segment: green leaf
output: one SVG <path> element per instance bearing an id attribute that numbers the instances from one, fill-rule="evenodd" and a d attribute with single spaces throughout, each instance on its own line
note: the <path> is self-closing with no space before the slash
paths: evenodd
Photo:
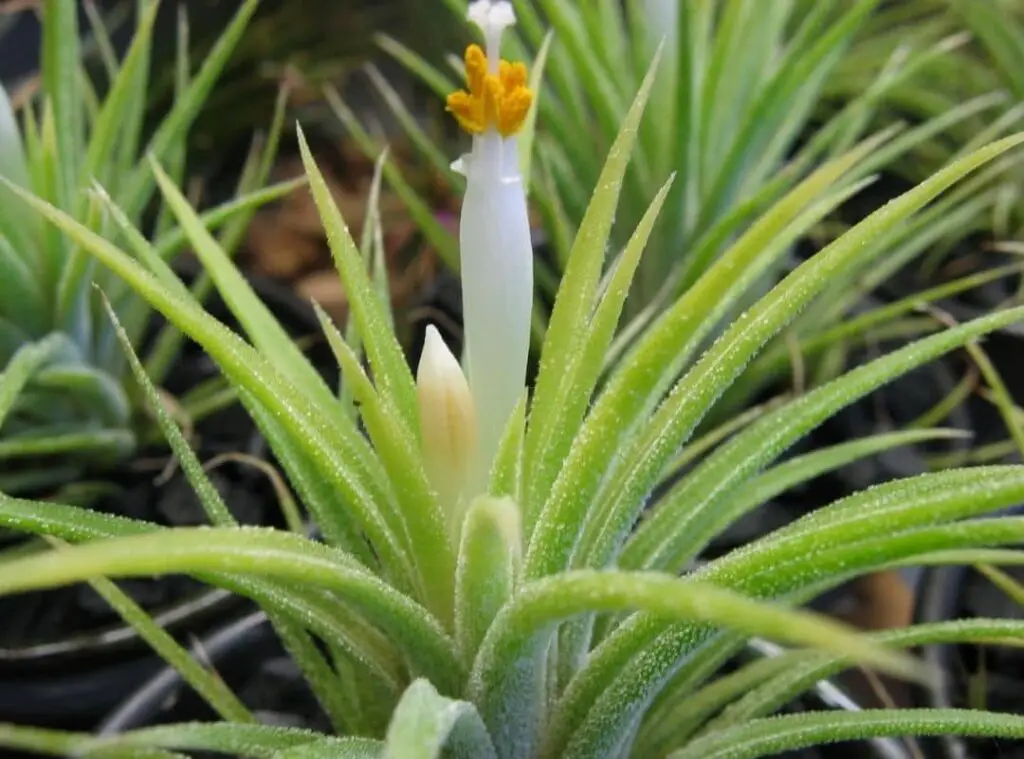
<path id="1" fill-rule="evenodd" d="M 599 524 L 607 519 L 594 506 L 604 475 L 614 469 L 636 426 L 648 421 L 666 389 L 707 336 L 723 309 L 733 303 L 751 283 L 748 278 L 784 252 L 784 238 L 799 222 L 802 212 L 813 216 L 814 201 L 887 136 L 880 135 L 818 170 L 778 203 L 743 235 L 718 262 L 644 333 L 619 365 L 593 406 L 564 462 L 537 520 L 527 556 L 527 574 L 531 576 L 557 570 L 566 563 L 587 521 Z"/>
<path id="2" fill-rule="evenodd" d="M 333 590 L 346 598 L 369 619 L 383 628 L 408 654 L 415 668 L 447 691 L 454 688 L 461 671 L 453 643 L 428 611 L 363 569 L 349 555 L 290 533 L 260 528 L 181 528 L 78 545 L 65 551 L 23 559 L 9 564 L 0 580 L 0 595 L 80 581 L 97 576 L 117 577 L 175 573 L 236 573 L 273 578 Z"/>
<path id="3" fill-rule="evenodd" d="M 411 432 L 418 431 L 418 411 L 413 377 L 371 280 L 362 261 L 359 251 L 352 238 L 329 189 L 310 152 L 301 128 L 298 134 L 303 163 L 309 176 L 310 188 L 324 224 L 335 263 L 344 284 L 352 316 L 355 320 L 373 371 L 378 392 L 394 406 L 401 420 Z"/>
<path id="4" fill-rule="evenodd" d="M 132 372 L 143 392 L 151 414 L 155 416 L 166 441 L 169 445 L 212 524 L 222 526 L 233 526 L 237 523 L 216 488 L 210 480 L 198 458 L 179 427 L 171 417 L 159 393 L 142 366 L 128 337 L 108 301 L 104 298 L 105 305 Z"/>
<path id="5" fill-rule="evenodd" d="M 326 738 L 321 740 L 279 752 L 273 755 L 272 759 L 378 759 L 383 755 L 384 747 L 383 742 L 364 738 Z"/>
<path id="6" fill-rule="evenodd" d="M 757 720 L 696 740 L 685 748 L 670 755 L 671 759 L 753 759 L 825 743 L 889 736 L 961 735 L 1013 739 L 1024 738 L 1024 716 L 973 710 L 941 709 L 872 709 L 859 712 L 827 712 L 796 714 Z"/>
<path id="7" fill-rule="evenodd" d="M 458 88 L 453 80 L 405 45 L 387 34 L 376 34 L 373 39 L 379 47 L 401 64 L 425 84 L 438 98 L 443 99 Z"/>
<path id="8" fill-rule="evenodd" d="M 115 584 L 104 578 L 94 578 L 88 581 L 92 588 L 161 658 L 181 674 L 182 678 L 224 720 L 252 723 L 257 720 L 224 682 L 216 672 L 206 667 L 179 643 L 138 604 Z"/>
<path id="9" fill-rule="evenodd" d="M 82 363 L 65 364 L 58 363 L 39 371 L 34 383 L 36 387 L 54 391 L 88 405 L 91 416 L 95 416 L 108 427 L 129 426 L 131 409 L 123 386 L 113 377 L 104 371 Z"/>
<path id="10" fill-rule="evenodd" d="M 149 56 L 153 31 L 160 3 L 156 1 L 149 3 L 139 20 L 126 55 L 111 85 L 92 129 L 81 170 L 83 181 L 88 182 L 95 180 L 107 182 L 114 173 L 110 170 L 116 165 L 117 152 L 123 148 L 122 140 L 127 138 L 126 130 L 130 130 L 145 109 L 146 101 L 137 88 L 138 77 L 143 76 L 150 63 Z"/>
<path id="11" fill-rule="evenodd" d="M 28 159 L 21 137 L 16 116 L 5 89 L 0 84 L 0 175 L 22 188 L 30 188 L 32 184 L 32 177 L 29 172 Z M 6 191 L 0 189 L 0 237 L 6 237 L 10 246 L 17 251 L 23 251 L 22 255 L 26 255 L 37 230 L 34 222 L 21 217 L 11 209 L 9 202 L 10 198 Z"/>
<path id="12" fill-rule="evenodd" d="M 47 0 L 43 5 L 42 27 L 43 31 L 42 86 L 48 100 L 52 106 L 56 144 L 56 162 L 58 173 L 56 185 L 55 204 L 62 209 L 70 210 L 79 184 L 80 153 L 84 136 L 84 100 L 78 73 L 80 55 L 77 8 L 73 4 L 63 3 L 58 0 Z"/>
<path id="13" fill-rule="evenodd" d="M 532 422 L 526 434 L 524 453 L 526 503 L 534 504 L 534 509 L 539 510 L 569 451 L 588 408 L 602 369 L 603 358 L 610 344 L 643 251 L 673 182 L 674 175 L 663 186 L 635 230 L 610 274 L 609 281 L 588 322 L 581 339 L 577 338 L 574 355 L 563 356 L 562 373 L 557 386 L 547 386 L 554 395 L 550 400 L 542 399 L 539 386 L 533 397 Z"/>
<path id="14" fill-rule="evenodd" d="M 305 175 L 261 188 L 234 198 L 199 214 L 200 219 L 205 229 L 211 232 L 230 223 L 241 215 L 282 199 L 307 184 Z M 174 227 L 154 241 L 153 246 L 158 256 L 165 261 L 171 259 L 189 244 L 188 235 L 182 227 Z"/>
<path id="15" fill-rule="evenodd" d="M 616 138 L 570 252 L 568 262 L 561 281 L 544 342 L 529 417 L 543 420 L 549 416 L 558 397 L 559 386 L 582 349 L 579 326 L 587 322 L 591 314 L 604 260 L 604 255 L 630 154 L 637 137 L 639 126 L 656 73 L 658 60 L 656 56 Z M 525 470 L 533 472 L 531 437 L 528 430 L 525 450 Z M 535 508 L 528 500 L 526 518 L 527 531 L 532 524 L 531 511 Z M 536 425 L 531 422 L 528 429 Z"/>
<path id="16" fill-rule="evenodd" d="M 420 679 L 410 685 L 396 708 L 387 732 L 383 754 L 384 759 L 440 759 L 442 752 L 457 759 L 496 759 L 497 755 L 478 713 L 471 703 L 444 698 L 428 681 Z"/>
<path id="17" fill-rule="evenodd" d="M 422 156 L 433 171 L 452 188 L 463 188 L 466 182 L 459 174 L 451 169 L 451 162 L 434 141 L 427 134 L 403 101 L 402 97 L 375 65 L 370 64 L 364 70 L 371 84 L 376 90 L 407 139 Z"/>
<path id="18" fill-rule="evenodd" d="M 128 455 L 135 449 L 136 439 L 132 432 L 122 429 L 100 429 L 82 432 L 55 432 L 45 429 L 36 429 L 31 432 L 17 437 L 10 437 L 0 442 L 0 460 L 20 459 L 46 455 L 67 454 L 84 454 L 95 461 L 103 462 L 109 465 Z"/>
<path id="19" fill-rule="evenodd" d="M 66 335 L 54 334 L 38 342 L 25 344 L 12 357 L 0 375 L 0 430 L 19 396 L 33 376 L 51 359 L 67 349 L 68 341 Z"/>
<path id="20" fill-rule="evenodd" d="M 336 405 L 335 398 L 323 380 L 295 343 L 256 294 L 237 268 L 231 262 L 227 254 L 206 229 L 198 215 L 181 192 L 156 162 L 152 161 L 151 166 L 162 194 L 191 243 L 206 272 L 210 275 L 228 306 L 244 327 L 251 340 L 262 353 L 273 358 L 282 371 L 313 401 L 328 409 Z"/>
<path id="21" fill-rule="evenodd" d="M 39 272 L 33 270 L 30 255 L 30 249 L 19 251 L 13 247 L 12 240 L 4 236 L 0 230 L 0 307 L 0 313 L 16 323 L 23 329 L 39 336 L 52 327 L 49 304 L 41 289 L 38 277 Z"/>
<path id="22" fill-rule="evenodd" d="M 895 321 L 899 317 L 919 311 L 923 305 L 947 298 L 1019 272 L 1023 266 L 1016 264 L 986 270 L 924 290 L 844 320 L 801 339 L 798 346 L 800 352 L 805 358 L 819 355 L 830 347 L 845 340 L 863 337 L 873 329 Z M 791 359 L 784 346 L 776 346 L 763 354 L 752 364 L 742 382 L 754 374 L 761 381 L 768 377 L 776 376 L 786 369 Z"/>
<path id="23" fill-rule="evenodd" d="M 8 184 L 22 199 L 123 279 L 142 296 L 161 311 L 170 322 L 201 344 L 220 365 L 226 376 L 269 413 L 256 419 L 270 419 L 288 433 L 288 444 L 302 451 L 303 461 L 315 462 L 316 476 L 339 491 L 347 505 L 343 512 L 313 512 L 317 522 L 330 540 L 345 541 L 348 534 L 345 525 L 354 519 L 372 542 L 381 562 L 399 576 L 406 565 L 404 556 L 381 518 L 376 503 L 384 497 L 378 461 L 368 455 L 368 444 L 360 435 L 344 435 L 329 411 L 310 408 L 307 398 L 265 358 L 192 301 L 169 291 L 126 254 L 51 205 Z M 272 435 L 274 430 L 263 424 L 263 431 Z M 311 501 L 310 508 L 321 505 L 323 501 Z"/>
<path id="24" fill-rule="evenodd" d="M 767 715 L 789 703 L 795 695 L 812 687 L 816 683 L 834 676 L 852 664 L 849 659 L 818 654 L 805 655 L 801 652 L 789 652 L 778 656 L 776 660 L 786 665 L 782 672 L 763 685 L 746 693 L 708 725 L 707 732 L 734 727 L 751 719 Z M 938 644 L 982 643 L 1011 645 L 1019 640 L 1024 627 L 1018 620 L 971 619 L 967 620 L 954 620 L 924 625 L 917 625 L 904 629 L 872 633 L 873 639 L 904 648 Z"/>
<path id="25" fill-rule="evenodd" d="M 990 467 L 938 473 L 880 485 L 820 510 L 772 534 L 743 551 L 730 553 L 697 571 L 694 578 L 758 597 L 807 600 L 830 586 L 897 560 L 938 550 L 1015 543 L 1024 533 L 1024 519 L 981 519 L 968 524 L 926 526 L 996 511 L 1024 500 L 1024 467 Z M 653 615 L 639 614 L 627 619 L 598 646 L 564 694 L 551 744 L 555 755 L 561 755 L 573 734 L 582 756 L 593 744 L 632 726 L 671 676 L 695 656 L 694 650 L 708 639 L 708 629 L 692 625 L 674 625 Z M 885 535 L 879 535 L 878 524 L 886 525 Z"/>
<path id="26" fill-rule="evenodd" d="M 0 746 L 30 750 L 61 756 L 72 754 L 93 757 L 121 756 L 128 759 L 132 757 L 167 756 L 167 753 L 144 753 L 148 750 L 165 749 L 178 749 L 243 755 L 257 759 L 271 759 L 291 747 L 305 746 L 322 739 L 321 735 L 310 730 L 226 722 L 218 723 L 195 722 L 143 728 L 112 736 L 96 736 L 91 734 L 4 724 L 0 724 Z M 362 739 L 331 739 L 343 746 L 347 741 L 355 744 L 372 742 Z M 360 758 L 367 754 L 353 754 Z M 346 757 L 344 752 L 337 756 Z"/>
<path id="27" fill-rule="evenodd" d="M 518 504 L 521 500 L 523 442 L 525 433 L 525 418 L 528 393 L 524 390 L 523 394 L 513 411 L 500 442 L 490 476 L 489 495 L 498 498 L 506 496 Z"/>
<path id="28" fill-rule="evenodd" d="M 317 307 L 319 321 L 343 373 L 343 378 L 350 386 L 377 454 L 397 495 L 398 521 L 392 528 L 405 539 L 407 548 L 417 568 L 424 596 L 430 609 L 447 625 L 452 619 L 454 598 L 455 555 L 448 536 L 446 517 L 437 498 L 431 489 L 417 441 L 412 431 L 403 423 L 391 398 L 381 398 L 363 371 L 358 359 L 324 312 Z"/>
<path id="29" fill-rule="evenodd" d="M 253 598 L 276 620 L 275 614 L 300 620 L 322 639 L 340 646 L 365 665 L 366 676 L 387 689 L 399 688 L 399 677 L 395 665 L 398 655 L 391 644 L 352 611 L 350 607 L 324 592 L 303 586 L 285 585 L 251 577 L 199 574 L 201 580 Z M 42 509 L 39 502 L 11 498 L 0 493 L 0 524 L 12 530 L 42 535 L 48 535 L 75 542 L 149 533 L 163 529 L 159 525 L 100 514 L 90 510 L 49 502 Z M 299 649 L 289 648 L 298 659 Z M 288 643 L 289 636 L 283 634 L 284 642 Z"/>
<path id="30" fill-rule="evenodd" d="M 660 573 L 578 570 L 535 581 L 524 586 L 491 627 L 474 664 L 468 689 L 504 756 L 529 756 L 537 747 L 528 745 L 523 736 L 533 734 L 540 715 L 536 695 L 540 662 L 558 622 L 580 613 L 641 609 L 661 620 L 698 621 L 756 636 L 850 655 L 893 672 L 920 677 L 921 667 L 866 640 L 833 620 L 807 612 L 761 603 L 716 586 Z M 557 746 L 545 747 L 545 756 L 598 756 L 593 743 L 588 748 L 573 744 L 563 755 Z M 606 748 L 621 744 L 622 734 L 612 724 L 600 735 L 589 736 Z M 622 704 L 636 708 L 635 701 Z"/>
<path id="31" fill-rule="evenodd" d="M 456 580 L 456 607 L 455 620 L 456 638 L 464 660 L 470 664 L 493 621 L 501 609 L 514 596 L 521 561 L 522 545 L 521 517 L 518 506 L 510 499 L 480 498 L 468 509 L 462 528 L 462 536 Z"/>
<path id="32" fill-rule="evenodd" d="M 453 271 L 459 270 L 459 257 L 457 240 L 436 217 L 434 211 L 424 198 L 403 176 L 399 168 L 392 162 L 387 162 L 383 168 L 385 179 L 403 204 L 430 246 L 436 250 L 441 260 Z M 353 111 L 344 102 L 336 90 L 329 88 L 324 92 L 327 102 L 361 152 L 373 160 L 377 161 L 382 151 Z"/>
<path id="33" fill-rule="evenodd" d="M 1024 141 L 1023 133 L 992 144 L 941 171 L 877 211 L 790 274 L 754 306 L 743 313 L 678 382 L 641 432 L 618 455 L 622 465 L 606 481 L 597 508 L 592 505 L 591 497 L 600 481 L 595 482 L 596 460 L 588 455 L 573 472 L 567 463 L 562 477 L 570 491 L 564 494 L 556 488 L 545 510 L 544 524 L 548 531 L 531 539 L 526 566 L 527 577 L 550 573 L 567 566 L 579 534 L 575 526 L 583 524 L 589 514 L 615 514 L 609 535 L 620 534 L 631 523 L 673 452 L 683 444 L 723 391 L 740 375 L 751 358 L 814 296 L 853 267 L 864 265 L 864 246 L 920 208 L 966 174 Z M 626 386 L 619 393 L 635 393 L 637 389 Z M 588 453 L 586 444 L 577 445 L 569 459 L 577 449 Z M 614 437 L 603 445 L 615 446 Z M 580 487 L 580 480 L 585 478 L 587 488 Z"/>
<path id="34" fill-rule="evenodd" d="M 785 461 L 752 478 L 734 491 L 731 498 L 752 506 L 762 504 L 800 484 L 859 460 L 893 448 L 914 445 L 925 442 L 968 437 L 969 433 L 956 429 L 922 429 L 879 434 L 823 448 Z M 747 505 L 741 508 L 744 513 L 749 509 Z"/>
<path id="35" fill-rule="evenodd" d="M 696 693 L 667 691 L 659 699 L 660 705 L 646 715 L 644 729 L 638 738 L 637 747 L 641 753 L 665 755 L 674 747 L 685 745 L 695 730 L 707 722 L 706 733 L 738 725 L 755 718 L 768 715 L 781 708 L 820 682 L 831 678 L 854 664 L 848 659 L 811 651 L 787 651 L 774 656 L 760 657 L 735 672 L 714 680 Z M 908 648 L 939 643 L 1012 642 L 1024 632 L 1024 624 L 1016 620 L 975 619 L 950 621 L 871 633 L 871 639 L 893 646 Z"/>
<path id="36" fill-rule="evenodd" d="M 521 129 L 517 137 L 517 148 L 520 158 L 520 172 L 523 185 L 529 193 L 533 153 L 533 146 L 539 109 L 539 102 L 542 95 L 542 82 L 550 48 L 554 35 L 554 30 L 548 32 L 534 59 L 528 82 L 529 89 L 534 93 L 534 99 Z"/>
<path id="37" fill-rule="evenodd" d="M 205 104 L 210 93 L 258 7 L 260 0 L 245 0 L 205 58 L 199 70 L 192 79 L 188 88 L 176 98 L 173 108 L 160 123 L 144 151 L 159 161 L 166 160 L 171 149 L 187 132 Z M 126 209 L 129 218 L 136 218 L 150 198 L 154 186 L 152 174 L 148 165 L 142 164 L 136 168 L 123 190 L 118 196 L 119 204 Z"/>
<path id="38" fill-rule="evenodd" d="M 812 429 L 844 407 L 885 383 L 981 335 L 1024 318 L 1024 308 L 997 313 L 912 343 L 879 359 L 857 367 L 839 378 L 805 394 L 759 420 L 718 450 L 682 481 L 658 507 L 653 515 L 629 540 L 629 544 L 619 558 L 622 566 L 630 568 L 656 568 L 670 571 L 692 559 L 717 532 L 742 515 L 741 508 L 753 508 L 757 503 L 742 498 L 723 503 L 733 487 L 753 474 Z M 618 543 L 620 536 L 608 536 L 609 543 Z"/>

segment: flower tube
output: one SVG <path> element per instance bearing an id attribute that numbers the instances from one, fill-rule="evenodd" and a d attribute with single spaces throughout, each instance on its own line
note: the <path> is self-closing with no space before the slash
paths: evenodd
<path id="1" fill-rule="evenodd" d="M 499 51 L 502 32 L 516 21 L 509 1 L 478 0 L 470 5 L 467 17 L 483 31 L 485 49 L 472 43 L 465 52 L 466 89 L 450 94 L 446 105 L 463 129 L 472 136 L 472 150 L 455 164 L 467 179 L 460 221 L 460 248 L 465 344 L 464 363 L 477 414 L 482 475 L 489 469 L 507 422 L 524 389 L 529 346 L 533 290 L 532 250 L 525 192 L 520 171 L 515 135 L 522 127 L 532 102 L 524 64 L 501 61 Z"/>

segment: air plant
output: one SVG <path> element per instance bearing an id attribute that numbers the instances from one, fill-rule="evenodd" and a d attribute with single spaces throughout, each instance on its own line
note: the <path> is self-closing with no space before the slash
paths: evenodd
<path id="1" fill-rule="evenodd" d="M 888 132 L 870 137 L 815 170 L 773 204 L 638 339 L 634 350 L 600 382 L 604 361 L 645 247 L 673 183 L 670 175 L 606 271 L 605 250 L 659 62 L 654 59 L 621 123 L 568 256 L 531 388 L 524 385 L 531 290 L 519 138 L 537 101 L 518 64 L 502 62 L 497 45 L 514 17 L 509 3 L 477 0 L 468 11 L 486 44 L 466 51 L 467 88 L 446 103 L 472 137 L 461 226 L 463 284 L 468 342 L 462 365 L 432 330 L 414 376 L 394 334 L 386 298 L 366 267 L 374 246 L 359 250 L 299 132 L 304 165 L 351 305 L 347 337 L 321 312 L 320 321 L 344 375 L 340 397 L 307 362 L 239 274 L 169 176 L 155 165 L 157 185 L 246 334 L 236 334 L 205 311 L 158 258 L 134 256 L 42 198 L 6 185 L 72 242 L 110 270 L 210 354 L 261 428 L 322 536 L 236 525 L 121 332 L 131 367 L 210 517 L 210 528 L 170 528 L 0 495 L 0 524 L 77 545 L 5 562 L 1 594 L 82 581 L 101 583 L 106 596 L 224 719 L 217 723 L 166 725 L 101 737 L 12 726 L 0 726 L 0 743 L 45 754 L 146 752 L 146 756 L 174 756 L 173 750 L 211 750 L 256 757 L 675 757 L 758 757 L 808 745 L 868 737 L 952 733 L 1024 738 L 1024 717 L 971 710 L 878 710 L 772 715 L 820 680 L 858 664 L 922 680 L 931 674 L 901 649 L 934 641 L 1014 638 L 1024 632 L 1019 621 L 964 620 L 867 636 L 798 607 L 824 590 L 881 567 L 985 560 L 990 563 L 1019 561 L 1018 553 L 998 549 L 1024 540 L 1024 519 L 991 515 L 1024 498 L 1024 466 L 951 470 L 890 482 L 842 499 L 735 552 L 698 562 L 708 541 L 775 493 L 869 452 L 945 434 L 930 430 L 881 435 L 776 464 L 777 457 L 816 426 L 885 382 L 1024 317 L 1024 308 L 999 311 L 911 342 L 766 412 L 719 444 L 694 435 L 698 424 L 769 340 L 833 285 L 883 254 L 877 240 L 911 221 L 947 190 L 1024 143 L 1024 133 L 990 143 L 937 172 L 845 233 L 783 278 L 698 354 L 720 317 L 786 249 L 788 238 L 848 196 L 858 165 L 888 144 Z M 225 685 L 102 579 L 168 572 L 190 574 L 259 602 L 338 734 L 262 725 Z M 725 663 L 761 637 L 790 647 L 727 674 Z M 697 461 L 684 475 L 674 476 L 681 457 Z"/>

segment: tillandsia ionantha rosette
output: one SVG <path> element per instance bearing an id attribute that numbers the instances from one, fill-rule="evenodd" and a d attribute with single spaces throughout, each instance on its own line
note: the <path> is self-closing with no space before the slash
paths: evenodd
<path id="1" fill-rule="evenodd" d="M 823 680 L 857 664 L 918 680 L 934 675 L 904 650 L 933 641 L 1010 640 L 1024 632 L 1019 620 L 965 620 L 867 635 L 798 607 L 819 593 L 879 567 L 972 561 L 1017 562 L 1020 554 L 1001 548 L 1024 540 L 1024 518 L 992 515 L 1024 498 L 1024 466 L 1004 466 L 942 471 L 887 483 L 849 496 L 727 555 L 700 560 L 710 539 L 777 492 L 870 452 L 945 434 L 941 429 L 888 433 L 776 463 L 783 451 L 840 409 L 903 373 L 1024 317 L 1024 308 L 1002 310 L 909 343 L 746 422 L 717 444 L 693 436 L 695 428 L 761 347 L 831 283 L 880 253 L 870 242 L 908 220 L 967 175 L 1024 143 L 1024 133 L 990 143 L 949 165 L 873 214 L 785 277 L 700 353 L 718 305 L 752 286 L 746 271 L 781 253 L 776 237 L 849 192 L 852 167 L 891 137 L 883 132 L 824 164 L 777 202 L 670 307 L 671 318 L 638 336 L 632 358 L 602 377 L 602 367 L 646 240 L 672 181 L 671 176 L 609 267 L 605 251 L 623 178 L 658 64 L 655 58 L 624 119 L 573 244 L 531 388 L 524 387 L 530 292 L 528 236 L 515 142 L 516 126 L 542 92 L 524 90 L 522 68 L 499 61 L 500 34 L 514 19 L 509 3 L 478 0 L 468 10 L 486 45 L 467 51 L 467 89 L 447 104 L 472 135 L 461 235 L 466 300 L 479 299 L 466 310 L 467 374 L 433 331 L 414 377 L 391 327 L 388 307 L 299 132 L 305 167 L 351 306 L 347 337 L 321 312 L 321 322 L 343 372 L 343 393 L 327 386 L 277 324 L 166 174 L 155 165 L 158 186 L 246 335 L 229 330 L 178 287 L 160 260 L 134 257 L 50 203 L 8 183 L 4 185 L 209 352 L 262 430 L 323 539 L 292 531 L 237 526 L 119 330 L 131 368 L 209 515 L 211 527 L 170 529 L 57 504 L 0 496 L 0 525 L 50 537 L 55 550 L 5 562 L 0 593 L 91 581 L 222 718 L 221 722 L 168 724 L 102 737 L 3 724 L 0 743 L 45 754 L 179 756 L 184 750 L 258 757 L 652 757 L 740 759 L 841 740 L 942 733 L 1024 737 L 1024 716 L 982 711 L 893 709 L 772 715 Z M 336 735 L 262 724 L 222 680 L 130 603 L 110 579 L 182 572 L 256 600 L 306 679 Z M 787 646 L 776 656 L 726 667 L 759 638 Z M 693 467 L 677 477 L 679 457 L 693 457 Z"/>
<path id="2" fill-rule="evenodd" d="M 173 104 L 155 126 L 144 123 L 160 72 L 151 71 L 154 27 L 160 3 L 153 0 L 138 3 L 135 26 L 125 55 L 119 60 L 95 4 L 86 4 L 102 73 L 93 80 L 85 65 L 76 3 L 50 0 L 41 3 L 42 53 L 38 92 L 16 108 L 0 87 L 0 177 L 43 198 L 96 233 L 127 246 L 134 255 L 172 261 L 188 242 L 168 211 L 151 206 L 156 184 L 146 156 L 167 162 L 171 174 L 179 180 L 185 175 L 188 133 L 257 7 L 258 0 L 243 2 L 201 66 L 190 62 L 185 15 L 175 64 Z M 115 334 L 93 285 L 105 291 L 132 342 L 139 350 L 154 324 L 149 306 L 73 243 L 21 211 L 10 191 L 0 189 L 0 358 L 5 394 L 0 410 L 0 489 L 6 492 L 50 493 L 94 474 L 98 479 L 136 451 L 155 427 L 144 413 Z M 276 124 L 250 157 L 235 198 L 202 214 L 204 225 L 221 230 L 221 240 L 229 250 L 238 246 L 255 208 L 294 189 L 295 181 L 264 188 L 274 158 L 283 115 L 282 98 Z M 159 384 L 173 364 L 182 339 L 175 329 L 166 329 L 147 346 L 145 362 Z M 146 231 L 151 245 L 138 229 L 148 213 L 157 220 Z M 193 284 L 199 296 L 211 288 L 203 276 Z M 189 415 L 192 405 L 182 401 L 178 412 Z"/>

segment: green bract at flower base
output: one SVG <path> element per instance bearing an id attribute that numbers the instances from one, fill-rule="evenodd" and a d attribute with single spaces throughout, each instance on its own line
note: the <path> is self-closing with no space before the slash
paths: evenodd
<path id="1" fill-rule="evenodd" d="M 827 589 L 881 567 L 982 560 L 992 565 L 1021 559 L 997 548 L 1024 540 L 1024 518 L 990 516 L 1024 498 L 1024 466 L 950 470 L 887 483 L 840 500 L 740 550 L 690 569 L 708 541 L 777 492 L 874 451 L 950 433 L 916 430 L 849 442 L 776 465 L 779 454 L 831 415 L 897 376 L 1024 317 L 1024 308 L 997 312 L 910 343 L 793 400 L 762 408 L 724 443 L 692 438 L 696 426 L 766 342 L 847 270 L 871 264 L 875 240 L 910 220 L 965 177 L 1024 143 L 1024 133 L 985 146 L 942 170 L 863 221 L 783 279 L 697 357 L 706 315 L 754 282 L 749 272 L 796 226 L 843 196 L 842 180 L 889 136 L 874 137 L 818 169 L 766 212 L 669 310 L 671 320 L 643 334 L 633 354 L 598 387 L 602 362 L 664 193 L 660 193 L 602 283 L 604 252 L 623 179 L 653 78 L 648 72 L 606 162 L 565 269 L 534 388 L 514 405 L 486 384 L 495 375 L 463 371 L 435 334 L 414 378 L 391 327 L 386 298 L 371 278 L 300 132 L 300 147 L 366 358 L 321 314 L 349 394 L 340 399 L 302 358 L 159 167 L 158 186 L 247 333 L 236 335 L 131 254 L 24 189 L 15 193 L 202 346 L 221 368 L 268 439 L 325 540 L 317 543 L 297 532 L 236 527 L 137 359 L 129 362 L 214 527 L 170 529 L 66 506 L 0 496 L 0 525 L 78 545 L 5 563 L 0 594 L 94 579 L 183 572 L 259 602 L 339 735 L 257 725 L 203 668 L 182 666 L 186 653 L 172 641 L 159 640 L 160 650 L 226 722 L 162 726 L 104 738 L 0 725 L 0 744 L 54 754 L 215 750 L 255 757 L 440 757 L 759 757 L 814 743 L 878 736 L 955 733 L 1024 738 L 1024 717 L 976 711 L 898 710 L 770 716 L 819 681 L 857 664 L 919 679 L 931 674 L 901 649 L 930 642 L 1008 639 L 1022 634 L 1020 621 L 973 620 L 867 635 L 796 607 Z M 494 60 L 496 29 L 510 21 L 510 7 L 485 0 L 470 7 L 488 42 L 488 65 L 471 78 L 460 120 L 514 161 L 514 131 L 503 118 L 506 67 Z M 461 223 L 472 239 L 489 214 L 517 218 L 512 184 L 476 183 Z M 795 647 L 725 675 L 718 670 L 755 637 Z M 488 333 L 485 322 L 467 326 L 470 354 L 479 339 L 521 347 L 523 324 Z M 522 354 L 509 350 L 502 367 L 522 377 Z M 462 286 L 499 288 L 477 269 Z M 131 609 L 117 608 L 156 641 L 157 637 Z M 673 467 L 688 457 L 699 461 L 678 479 Z M 503 431 L 478 428 L 506 415 Z M 499 436 L 493 458 L 482 441 Z M 494 251 L 463 249 L 463 258 Z"/>
<path id="2" fill-rule="evenodd" d="M 77 479 L 87 467 L 106 467 L 131 454 L 153 425 L 138 413 L 139 400 L 111 325 L 93 288 L 95 283 L 107 294 L 136 347 L 150 323 L 151 309 L 78 246 L 23 211 L 10 191 L 0 188 L 0 411 L 0 490 L 11 492 L 50 490 Z M 94 19 L 93 31 L 108 78 L 105 97 L 99 102 L 81 62 L 76 3 L 49 0 L 43 3 L 41 90 L 22 110 L 21 129 L 6 93 L 0 87 L 0 177 L 47 200 L 89 229 L 123 245 L 174 288 L 185 291 L 167 266 L 188 242 L 165 208 L 160 211 L 151 243 L 136 228 L 151 205 L 155 184 L 144 154 L 168 162 L 178 180 L 184 175 L 187 134 L 259 2 L 246 1 L 196 72 L 188 59 L 187 33 L 180 39 L 174 103 L 144 144 L 144 123 L 149 97 L 152 38 L 159 2 L 141 1 L 133 37 L 123 61 L 115 59 L 102 22 Z M 239 197 L 202 215 L 203 225 L 223 228 L 222 243 L 230 251 L 237 246 L 256 207 L 294 189 L 295 181 L 262 189 L 275 154 L 283 116 L 283 97 L 276 122 L 261 149 L 253 152 L 240 183 Z M 157 383 L 170 367 L 181 339 L 174 329 L 165 329 L 146 361 Z M 210 289 L 202 277 L 194 285 L 200 294 Z M 187 401 L 179 409 L 189 415 Z"/>

